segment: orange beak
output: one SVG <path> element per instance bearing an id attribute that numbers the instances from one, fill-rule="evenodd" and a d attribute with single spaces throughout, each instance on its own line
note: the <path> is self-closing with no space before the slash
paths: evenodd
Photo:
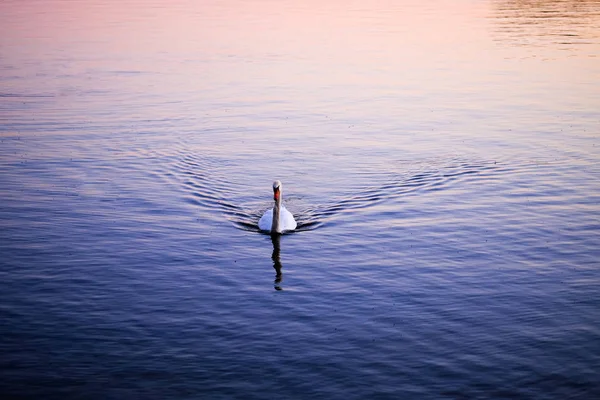
<path id="1" fill-rule="evenodd" d="M 279 197 L 280 192 L 278 188 L 276 189 L 274 189 L 274 200 L 277 201 Z"/>

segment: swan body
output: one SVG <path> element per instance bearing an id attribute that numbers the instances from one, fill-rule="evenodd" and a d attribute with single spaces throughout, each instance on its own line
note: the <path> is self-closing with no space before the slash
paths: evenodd
<path id="1" fill-rule="evenodd" d="M 282 233 L 288 231 L 296 230 L 297 224 L 291 212 L 290 212 L 282 205 L 282 185 L 280 181 L 276 181 L 273 183 L 273 187 L 275 206 L 271 209 L 266 211 L 259 221 L 258 224 L 260 230 L 272 233 Z"/>
<path id="2" fill-rule="evenodd" d="M 272 232 L 273 214 L 273 209 L 267 210 L 264 214 L 260 219 L 258 223 L 259 229 L 263 231 L 271 232 L 283 233 L 281 232 L 296 230 L 297 224 L 291 212 L 282 206 L 280 210 L 280 214 L 279 229 L 276 229 Z"/>

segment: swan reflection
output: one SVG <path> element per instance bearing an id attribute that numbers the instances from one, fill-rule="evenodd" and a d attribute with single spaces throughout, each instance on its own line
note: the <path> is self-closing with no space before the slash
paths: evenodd
<path id="1" fill-rule="evenodd" d="M 282 273 L 282 266 L 280 256 L 280 245 L 281 235 L 277 233 L 271 234 L 271 238 L 273 245 L 273 250 L 272 254 L 273 266 L 276 272 L 276 276 L 274 282 L 274 286 L 275 290 L 282 290 L 281 283 L 283 278 Z"/>

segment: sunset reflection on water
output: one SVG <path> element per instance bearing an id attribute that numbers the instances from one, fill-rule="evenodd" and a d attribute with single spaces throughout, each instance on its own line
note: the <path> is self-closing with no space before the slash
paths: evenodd
<path id="1" fill-rule="evenodd" d="M 367 0 L 37 1 L 0 0 L 0 289 L 1 295 L 0 392 L 8 398 L 259 398 L 270 397 L 349 399 L 496 398 L 600 398 L 598 379 L 600 248 L 600 130 L 599 3 L 593 1 Z M 260 233 L 256 222 L 273 203 L 272 182 L 277 178 L 286 185 L 285 205 L 299 222 L 296 230 L 274 238 Z"/>

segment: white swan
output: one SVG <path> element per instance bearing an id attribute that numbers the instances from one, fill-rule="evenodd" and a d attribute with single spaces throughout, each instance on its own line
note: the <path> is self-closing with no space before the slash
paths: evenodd
<path id="1" fill-rule="evenodd" d="M 281 182 L 277 180 L 273 184 L 274 199 L 275 203 L 274 208 L 266 211 L 264 215 L 259 219 L 258 225 L 260 230 L 275 233 L 282 233 L 286 231 L 296 230 L 297 224 L 293 216 L 282 204 L 282 186 Z"/>

